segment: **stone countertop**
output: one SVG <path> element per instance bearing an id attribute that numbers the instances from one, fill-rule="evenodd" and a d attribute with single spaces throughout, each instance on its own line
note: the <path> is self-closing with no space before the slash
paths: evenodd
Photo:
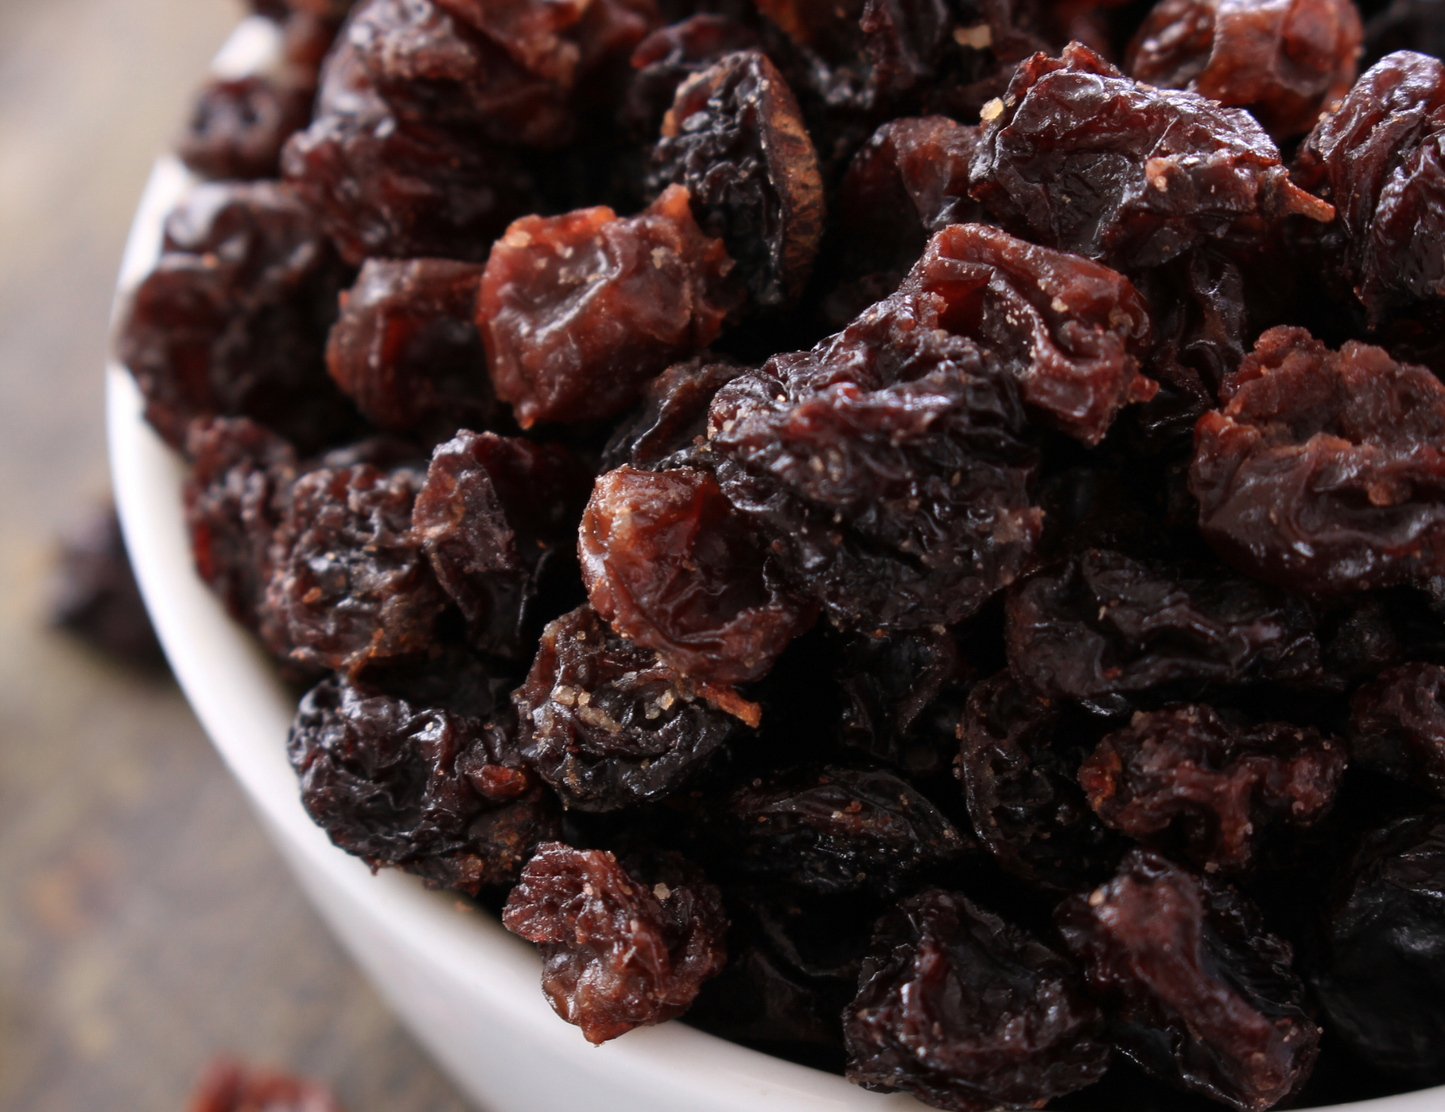
<path id="1" fill-rule="evenodd" d="M 242 12 L 232 0 L 5 0 L 0 9 L 0 503 L 5 514 L 0 530 L 0 1110 L 59 1112 L 100 1109 L 178 1112 L 211 1057 L 224 1052 L 331 1083 L 348 1112 L 464 1112 L 463 1101 L 398 1025 L 311 912 L 171 682 L 131 674 L 45 627 L 44 585 L 58 532 L 106 497 L 102 375 L 111 292 L 129 218 L 153 158 L 171 139 L 206 62 Z"/>

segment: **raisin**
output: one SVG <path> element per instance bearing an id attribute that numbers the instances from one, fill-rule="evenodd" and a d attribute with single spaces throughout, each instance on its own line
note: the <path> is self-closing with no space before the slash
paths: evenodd
<path id="1" fill-rule="evenodd" d="M 1349 730 L 1350 752 L 1353 763 L 1432 790 L 1445 797 L 1445 708 L 1442 704 L 1442 693 L 1445 689 L 1445 669 L 1431 663 L 1407 663 L 1386 671 L 1356 692 L 1352 699 Z"/>
<path id="2" fill-rule="evenodd" d="M 369 256 L 432 256 L 485 261 L 494 239 L 512 219 L 536 207 L 537 195 L 534 178 L 515 152 L 492 148 L 443 127 L 402 123 L 379 96 L 350 43 L 342 40 L 330 56 L 323 71 L 316 117 L 308 129 L 292 136 L 282 151 L 283 177 L 313 209 L 342 257 L 356 266 Z"/>
<path id="3" fill-rule="evenodd" d="M 957 731 L 961 743 L 959 767 L 965 798 L 975 832 L 1003 868 L 1039 888 L 1067 891 L 1102 881 L 1111 874 L 1125 849 L 1125 842 L 1106 828 L 1091 809 L 1077 781 L 1077 767 L 1102 728 L 1078 711 L 1032 694 L 1005 671 L 974 687 Z"/>
<path id="4" fill-rule="evenodd" d="M 526 429 L 539 420 L 571 422 L 615 416 L 640 398 L 645 383 L 673 361 L 713 341 L 738 299 L 726 278 L 733 265 L 721 241 L 705 236 L 692 217 L 686 189 L 673 186 L 637 218 L 620 219 L 609 207 L 595 207 L 552 218 L 527 217 L 513 223 L 492 250 L 482 282 L 477 318 L 488 353 L 496 395 L 513 405 L 518 423 Z"/>
<path id="5" fill-rule="evenodd" d="M 375 870 L 388 865 L 422 877 L 432 887 L 451 887 L 475 894 L 481 886 L 512 883 L 535 846 L 559 835 L 556 804 L 531 772 L 517 764 L 499 727 L 359 688 L 342 678 L 324 680 L 301 700 L 288 741 L 288 754 L 301 782 L 302 801 L 309 815 L 340 848 L 363 859 Z"/>
<path id="6" fill-rule="evenodd" d="M 1227 722 L 1207 706 L 1184 705 L 1136 715 L 1127 727 L 1105 737 L 1079 770 L 1079 778 L 1091 805 L 1107 825 L 1144 842 L 1159 842 L 1173 835 L 1188 856 L 1208 872 L 1242 869 L 1248 865 L 1261 838 L 1277 825 L 1309 826 L 1319 820 L 1332 804 L 1346 766 L 1345 748 L 1312 729 L 1271 722 L 1245 728 Z"/>
<path id="7" fill-rule="evenodd" d="M 1289 944 L 1265 931 L 1256 908 L 1232 888 L 1208 878 L 1196 876 L 1153 851 L 1137 849 L 1127 855 L 1113 881 L 1089 893 L 1071 896 L 1058 906 L 1056 921 L 1072 954 L 1085 963 L 1088 987 L 1106 1010 L 1118 1048 L 1149 1073 L 1247 1112 L 1263 1112 L 1288 1096 L 1305 1082 L 1316 1058 L 1320 1032 L 1303 1011 L 1304 984 L 1291 968 L 1293 953 Z"/>
<path id="8" fill-rule="evenodd" d="M 1295 597 L 1246 579 L 1220 576 L 1218 572 L 1135 560 L 1116 552 L 1090 549 L 1013 587 L 1007 597 L 1006 641 L 1013 672 L 1042 695 L 1086 699 L 1115 693 L 1141 691 L 1182 680 L 1235 684 L 1265 681 L 1314 681 L 1321 673 L 1321 650 L 1311 609 Z"/>
<path id="9" fill-rule="evenodd" d="M 312 81 L 265 75 L 256 75 L 230 80 L 215 80 L 206 85 L 196 97 L 186 129 L 178 145 L 178 154 L 188 167 L 200 175 L 215 179 L 248 180 L 279 177 L 281 148 L 290 134 L 308 125 L 316 89 Z"/>
<path id="10" fill-rule="evenodd" d="M 1027 427 L 1015 380 L 991 353 L 939 326 L 944 300 L 935 294 L 899 294 L 872 309 L 810 351 L 778 356 L 719 390 L 711 406 L 709 432 L 721 488 L 734 505 L 759 523 L 788 579 L 822 606 L 835 624 L 869 631 L 919 628 L 961 621 L 1027 569 L 1043 522 L 1028 490 L 1039 459 L 1023 438 Z"/>
<path id="11" fill-rule="evenodd" d="M 1375 325 L 1397 310 L 1440 301 L 1445 292 L 1445 250 L 1440 246 L 1445 224 L 1439 199 L 1445 183 L 1440 144 L 1445 128 L 1445 66 L 1437 59 L 1405 50 L 1386 56 L 1362 76 L 1335 110 L 1321 118 L 1295 157 L 1297 175 L 1302 184 L 1336 201 L 1342 242 L 1334 266 L 1341 269 Z"/>
<path id="12" fill-rule="evenodd" d="M 840 735 L 843 743 L 897 766 L 911 776 L 926 775 L 944 769 L 956 753 L 957 704 L 967 672 L 954 637 L 948 632 L 928 630 L 903 633 L 884 638 L 854 637 L 848 646 L 838 676 L 843 704 Z"/>
<path id="13" fill-rule="evenodd" d="M 891 898 L 918 876 L 959 862 L 970 845 L 938 808 L 894 772 L 831 767 L 818 770 L 802 769 L 750 780 L 727 793 L 702 802 L 691 831 L 699 841 L 697 850 L 721 876 L 730 875 L 817 894 L 863 892 Z"/>
<path id="14" fill-rule="evenodd" d="M 411 526 L 412 505 L 422 484 L 422 474 L 407 467 L 387 472 L 365 462 L 346 467 L 320 468 L 304 474 L 292 487 L 285 515 L 276 532 L 271 554 L 272 571 L 264 601 L 276 624 L 270 647 L 299 663 L 347 670 L 425 651 L 431 643 L 436 617 L 445 599 Z"/>
<path id="15" fill-rule="evenodd" d="M 321 1085 L 286 1075 L 252 1068 L 227 1060 L 219 1060 L 211 1064 L 189 1100 L 186 1112 L 343 1112 L 330 1092 Z"/>
<path id="16" fill-rule="evenodd" d="M 255 630 L 263 621 L 266 588 L 271 575 L 271 548 L 274 532 L 281 523 L 299 467 L 291 444 L 245 418 L 217 418 L 193 422 L 188 432 L 186 446 L 193 467 L 183 486 L 183 500 L 196 572 L 223 601 L 234 619 Z"/>
<path id="17" fill-rule="evenodd" d="M 907 280 L 909 289 L 942 297 L 941 326 L 971 337 L 995 351 L 1019 379 L 1025 403 L 1051 425 L 1089 445 L 1099 443 L 1122 405 L 1153 398 L 1158 385 L 1138 372 L 1139 362 L 1148 350 L 1151 322 L 1147 304 L 1125 277 L 1095 262 L 1031 244 L 984 224 L 948 226 L 935 235 Z"/>
<path id="18" fill-rule="evenodd" d="M 1445 387 L 1423 367 L 1395 363 L 1384 350 L 1349 340 L 1335 353 L 1300 328 L 1280 327 L 1263 333 L 1251 354 L 1225 384 L 1223 409 L 1205 414 L 1197 426 L 1188 487 L 1199 503 L 1199 524 L 1204 537 L 1225 559 L 1252 575 L 1301 591 L 1334 592 L 1379 587 L 1435 575 L 1445 569 L 1445 458 L 1436 447 L 1445 433 Z"/>
<path id="19" fill-rule="evenodd" d="M 1445 938 L 1445 816 L 1438 813 L 1401 819 L 1370 836 L 1351 864 L 1342 896 L 1328 912 L 1322 966 L 1312 979 L 1331 1030 L 1370 1063 L 1395 1078 L 1420 1087 L 1445 1083 Z"/>
<path id="20" fill-rule="evenodd" d="M 635 72 L 628 85 L 621 113 L 630 131 L 638 138 L 650 140 L 657 135 L 680 86 L 689 78 L 734 52 L 750 50 L 759 45 L 758 35 L 749 27 L 719 14 L 701 12 L 652 32 L 632 51 L 631 64 Z"/>
<path id="21" fill-rule="evenodd" d="M 795 600 L 780 581 L 746 520 L 732 508 L 713 478 L 705 472 L 685 468 L 660 473 L 623 467 L 600 476 L 582 519 L 579 540 L 583 576 L 593 608 L 618 634 L 655 653 L 672 669 L 722 687 L 761 679 L 790 641 L 811 624 L 815 610 Z"/>
<path id="22" fill-rule="evenodd" d="M 724 934 L 728 926 L 719 891 L 691 864 L 675 856 L 653 875 L 639 879 L 607 851 L 576 849 L 554 841 L 540 847 L 507 900 L 502 922 L 509 930 L 537 944 L 543 955 L 542 987 L 558 1016 L 580 1027 L 587 1040 L 597 1045 L 639 1026 L 654 1025 L 683 1014 L 696 997 L 702 983 L 721 971 L 725 963 Z"/>
<path id="23" fill-rule="evenodd" d="M 652 159 L 649 186 L 654 193 L 673 183 L 687 188 L 694 215 L 705 234 L 722 238 L 754 305 L 773 308 L 796 299 L 809 277 L 824 226 L 824 195 L 817 157 L 792 92 L 771 62 L 760 51 L 743 51 L 726 57 L 682 83 L 664 120 Z"/>
<path id="24" fill-rule="evenodd" d="M 1132 40 L 1124 68 L 1136 80 L 1164 88 L 1187 88 L 1224 105 L 1246 107 L 1277 141 L 1309 131 L 1323 109 L 1346 95 L 1355 80 L 1363 33 L 1359 12 L 1350 0 L 1291 0 L 1283 4 L 1269 0 L 1161 0 L 1145 19 Z"/>
<path id="25" fill-rule="evenodd" d="M 524 758 L 570 806 L 586 811 L 609 811 L 668 796 L 707 770 L 711 761 L 740 730 L 735 717 L 709 703 L 695 685 L 665 666 L 655 654 L 615 635 L 589 607 L 582 607 L 545 627 L 536 659 L 524 683 L 512 695 L 519 719 L 518 746 Z"/>
<path id="26" fill-rule="evenodd" d="M 1243 218 L 1275 218 L 1294 212 L 1325 222 L 1334 215 L 1330 205 L 1292 185 L 1273 141 L 1245 110 L 1225 108 L 1198 94 L 1137 84 L 1083 44 L 1073 43 L 1057 59 L 1037 54 L 1018 68 L 1005 99 L 984 107 L 984 137 L 971 167 L 972 193 L 1006 226 L 1049 247 L 1075 252 L 1117 266 L 1140 268 L 1158 265 L 1209 239 L 1224 236 Z"/>
<path id="27" fill-rule="evenodd" d="M 705 438 L 708 409 L 717 390 L 747 371 L 744 366 L 703 356 L 671 366 L 647 384 L 640 412 L 617 428 L 603 455 L 604 470 L 612 470 L 624 464 L 648 470 L 664 470 L 678 465 L 711 469 L 710 450 Z"/>
<path id="28" fill-rule="evenodd" d="M 578 518 L 588 490 L 588 471 L 564 448 L 486 433 L 463 432 L 437 448 L 411 514 L 415 535 L 440 583 L 466 617 L 472 642 L 487 652 L 512 658 L 527 653 L 522 630 L 546 565 L 571 558 Z"/>
<path id="29" fill-rule="evenodd" d="M 929 237 L 949 224 L 985 221 L 986 211 L 968 197 L 970 161 L 979 142 L 980 130 L 941 116 L 894 119 L 880 127 L 850 162 L 838 194 L 838 224 L 848 230 L 844 247 L 850 273 L 894 275 L 893 288 L 920 258 Z"/>
<path id="30" fill-rule="evenodd" d="M 140 669 L 163 672 L 167 662 L 154 632 L 128 557 L 119 520 L 113 505 L 108 504 L 93 512 L 62 538 L 58 560 L 49 586 L 48 619 L 51 626 L 68 631 L 116 660 Z"/>
<path id="31" fill-rule="evenodd" d="M 313 449 L 355 424 L 324 371 L 321 353 L 343 281 L 340 266 L 306 209 L 289 189 L 274 182 L 206 183 L 195 188 L 167 218 L 161 258 L 137 289 L 119 331 L 116 354 L 133 374 L 146 400 L 146 418 L 171 446 L 182 447 L 189 419 L 212 415 L 245 416 L 272 427 L 306 449 Z"/>
<path id="32" fill-rule="evenodd" d="M 967 1112 L 1041 1107 L 1047 1100 L 1091 1085 L 1105 1074 L 1111 1051 L 1101 1013 L 1084 995 L 1071 964 L 1023 930 L 976 906 L 964 896 L 932 888 L 902 902 L 878 922 L 871 948 L 859 976 L 859 994 L 844 1012 L 849 1080 L 875 1091 L 907 1091 L 932 1107 Z"/>

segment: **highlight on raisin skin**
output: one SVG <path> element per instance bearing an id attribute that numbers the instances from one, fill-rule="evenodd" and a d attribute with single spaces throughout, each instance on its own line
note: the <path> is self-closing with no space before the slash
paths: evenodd
<path id="1" fill-rule="evenodd" d="M 473 316 L 483 267 L 476 264 L 442 259 L 366 260 L 354 285 L 340 296 L 341 312 L 328 337 L 326 360 L 330 376 L 369 422 L 381 429 L 401 433 L 414 432 L 429 440 L 445 440 L 461 428 L 484 428 L 492 424 L 497 407 L 486 368 L 485 353 Z"/>
<path id="2" fill-rule="evenodd" d="M 600 476 L 582 519 L 579 537 L 583 579 L 593 608 L 621 635 L 658 654 L 671 668 L 708 683 L 725 686 L 754 681 L 764 676 L 791 640 L 812 624 L 815 608 L 791 597 L 746 519 L 731 507 L 712 475 L 688 468 L 653 473 L 624 466 Z"/>
<path id="3" fill-rule="evenodd" d="M 1143 21 L 1130 44 L 1124 68 L 1136 80 L 1164 88 L 1186 88 L 1227 106 L 1245 107 L 1279 142 L 1300 134 L 1314 126 L 1321 112 L 1348 93 L 1354 81 L 1364 33 L 1359 12 L 1351 0 L 1161 0 Z"/>
<path id="4" fill-rule="evenodd" d="M 696 685 L 661 662 L 657 654 L 615 634 L 588 605 L 554 620 L 543 631 L 535 660 L 523 684 L 511 694 L 518 718 L 516 745 L 523 759 L 558 793 L 568 807 L 586 811 L 613 811 L 669 796 L 705 773 L 724 746 L 741 733 L 740 715 L 755 715 L 758 708 L 735 697 L 726 710 L 714 705 Z"/>
<path id="5" fill-rule="evenodd" d="M 427 474 L 410 514 L 416 541 L 424 551 L 438 582 L 466 618 L 470 643 L 486 653 L 508 658 L 526 658 L 531 646 L 523 643 L 523 628 L 542 575 L 552 563 L 571 561 L 577 521 L 589 487 L 588 469 L 563 447 L 464 430 L 434 450 Z"/>
<path id="6" fill-rule="evenodd" d="M 1222 557 L 1246 573 L 1291 589 L 1323 593 L 1370 589 L 1425 579 L 1445 571 L 1445 387 L 1424 367 L 1397 363 L 1382 349 L 1350 340 L 1334 353 L 1303 329 L 1283 326 L 1266 331 L 1222 391 L 1223 408 L 1203 415 L 1197 426 L 1188 488 L 1198 501 L 1200 532 Z"/>
<path id="7" fill-rule="evenodd" d="M 977 906 L 963 896 L 932 887 L 901 902 L 875 925 L 873 942 L 859 975 L 859 994 L 844 1011 L 844 1033 L 849 1055 L 847 1079 L 874 1091 L 906 1091 L 935 1108 L 968 1112 L 1039 1107 L 1049 1100 L 1091 1085 L 1103 1076 L 1112 1052 L 1099 1009 L 1084 995 L 1073 966 L 1022 929 Z"/>
<path id="8" fill-rule="evenodd" d="M 1093 808 L 1107 825 L 1145 843 L 1175 845 L 1207 872 L 1243 870 L 1249 863 L 1262 839 L 1281 825 L 1308 827 L 1324 816 L 1332 805 L 1348 760 L 1342 743 L 1320 735 L 1317 730 L 1275 722 L 1245 728 L 1224 720 L 1209 706 L 1179 705 L 1152 712 L 1138 712 L 1126 728 L 1107 735 L 1079 769 L 1079 780 Z"/>
<path id="9" fill-rule="evenodd" d="M 509 896 L 501 919 L 506 928 L 537 945 L 543 957 L 542 988 L 557 1015 L 580 1028 L 589 1042 L 599 1045 L 636 1027 L 655 1025 L 685 1013 L 704 982 L 721 972 L 726 962 L 724 938 L 728 923 L 719 892 L 696 867 L 675 855 L 661 855 L 648 876 L 637 876 L 608 851 L 576 849 L 556 841 L 540 846 Z"/>
<path id="10" fill-rule="evenodd" d="M 1087 986 L 1106 1011 L 1117 1048 L 1154 1077 L 1203 1094 L 1243 1112 L 1264 1112 L 1298 1090 L 1308 1078 L 1317 1056 L 1320 1031 L 1304 1012 L 1305 986 L 1291 966 L 1293 954 L 1290 945 L 1265 931 L 1256 908 L 1229 886 L 1191 873 L 1152 850 L 1135 849 L 1126 856 L 1113 880 L 1089 893 L 1072 895 L 1059 905 L 1054 918 L 1072 955 L 1084 963 Z"/>
<path id="11" fill-rule="evenodd" d="M 1445 796 L 1445 697 L 1445 668 L 1427 662 L 1406 663 L 1385 671 L 1356 691 L 1350 702 L 1349 750 L 1354 763 Z"/>
<path id="12" fill-rule="evenodd" d="M 1399 313 L 1440 302 L 1445 295 L 1445 222 L 1439 198 L 1445 179 L 1439 148 L 1445 129 L 1445 67 L 1439 59 L 1410 51 L 1400 51 L 1384 57 L 1362 76 L 1334 111 L 1323 116 L 1301 145 L 1296 158 L 1296 177 L 1307 188 L 1335 202 L 1343 241 L 1326 265 L 1338 272 L 1366 309 L 1372 327 Z"/>
<path id="13" fill-rule="evenodd" d="M 529 216 L 513 223 L 492 249 L 481 286 L 477 314 L 497 397 L 512 404 L 518 424 L 527 429 L 537 422 L 578 422 L 616 416 L 640 398 L 647 382 L 673 362 L 711 343 L 738 302 L 737 288 L 727 280 L 734 266 L 722 242 L 703 233 L 693 218 L 687 190 L 672 185 L 643 213 L 625 220 L 603 205 L 554 217 Z"/>
<path id="14" fill-rule="evenodd" d="M 300 779 L 302 804 L 338 847 L 367 861 L 374 871 L 388 865 L 422 877 L 430 887 L 455 888 L 475 895 L 483 885 L 512 884 L 535 846 L 558 836 L 560 825 L 556 802 L 495 734 L 499 728 L 437 708 L 424 707 L 334 678 L 324 681 L 301 700 L 288 739 L 288 756 Z"/>
<path id="15" fill-rule="evenodd" d="M 971 165 L 972 193 L 1008 228 L 1048 247 L 1078 253 L 1118 268 L 1154 267 L 1205 241 L 1227 235 L 1242 217 L 1276 219 L 1293 212 L 1321 222 L 1333 218 L 1332 206 L 1294 186 L 1273 142 L 1248 112 L 1224 107 L 1191 91 L 1159 89 L 1133 81 L 1086 46 L 1072 42 L 1058 59 L 1039 54 L 1019 65 L 1004 99 L 985 107 L 984 137 Z"/>
<path id="16" fill-rule="evenodd" d="M 1379 1070 L 1413 1088 L 1445 1083 L 1445 979 L 1439 957 L 1445 946 L 1445 812 L 1438 811 L 1400 819 L 1369 836 L 1349 866 L 1339 898 L 1326 914 L 1324 946 L 1312 978 L 1329 1030 Z"/>
<path id="17" fill-rule="evenodd" d="M 1046 423 L 1092 446 L 1102 439 L 1121 407 L 1150 400 L 1159 386 L 1140 372 L 1140 364 L 1149 351 L 1151 320 L 1147 305 L 1125 276 L 1089 259 L 1041 247 L 984 224 L 949 225 L 934 235 L 906 280 L 906 289 L 941 297 L 940 326 L 976 340 L 996 353 L 1019 381 L 1024 402 Z"/>
<path id="18" fill-rule="evenodd" d="M 793 94 L 779 72 L 762 52 L 754 50 L 730 54 L 681 84 L 662 124 L 661 136 L 653 150 L 648 185 L 654 193 L 673 183 L 687 188 L 694 214 L 704 233 L 722 238 L 754 305 L 771 309 L 797 299 L 811 272 L 824 227 L 824 191 L 816 153 Z"/>

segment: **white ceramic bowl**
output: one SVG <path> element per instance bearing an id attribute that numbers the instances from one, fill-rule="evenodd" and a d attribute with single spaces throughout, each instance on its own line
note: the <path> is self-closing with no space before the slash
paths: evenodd
<path id="1" fill-rule="evenodd" d="M 180 499 L 183 465 L 143 421 L 141 396 L 123 367 L 107 367 L 107 423 L 116 500 L 139 584 L 172 668 L 193 709 L 315 907 L 389 1003 L 467 1095 L 488 1112 L 829 1112 L 922 1109 L 911 1097 L 871 1094 L 837 1077 L 755 1052 L 676 1023 L 635 1031 L 602 1047 L 593 1047 L 553 1013 L 540 992 L 537 954 L 488 915 L 392 870 L 374 876 L 362 862 L 338 850 L 304 812 L 284 748 L 294 704 L 267 658 L 248 633 L 235 624 L 194 572 Z M 164 215 L 194 182 L 181 163 L 167 158 L 157 164 L 140 203 L 125 254 L 117 294 L 119 305 L 150 268 L 158 253 Z M 265 66 L 276 45 L 268 24 L 255 19 L 242 23 L 213 66 L 230 75 Z M 1440 1112 L 1445 1108 L 1445 1087 L 1348 1106 L 1355 1112 Z"/>

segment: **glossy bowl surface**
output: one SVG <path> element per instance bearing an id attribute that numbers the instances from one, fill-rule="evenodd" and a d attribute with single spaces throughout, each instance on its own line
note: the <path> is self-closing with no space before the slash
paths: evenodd
<path id="1" fill-rule="evenodd" d="M 907 1096 L 868 1093 L 837 1077 L 743 1048 L 677 1023 L 637 1031 L 597 1048 L 554 1014 L 539 989 L 540 964 L 532 947 L 506 932 L 494 918 L 393 870 L 373 876 L 365 864 L 334 847 L 304 812 L 284 748 L 294 704 L 259 645 L 231 619 L 194 572 L 181 506 L 182 463 L 143 421 L 141 397 L 127 371 L 112 363 L 106 371 L 108 439 L 117 505 L 140 588 L 173 670 L 193 709 L 314 906 L 399 1016 L 480 1109 L 490 1112 L 881 1112 L 925 1107 Z M 158 253 L 164 215 L 195 181 L 178 161 L 160 160 L 142 196 L 125 254 L 117 292 L 118 306 L 151 267 Z M 276 43 L 263 20 L 244 21 L 214 66 L 233 75 L 262 67 Z M 1346 1106 L 1353 1112 L 1445 1112 L 1445 1087 Z"/>

